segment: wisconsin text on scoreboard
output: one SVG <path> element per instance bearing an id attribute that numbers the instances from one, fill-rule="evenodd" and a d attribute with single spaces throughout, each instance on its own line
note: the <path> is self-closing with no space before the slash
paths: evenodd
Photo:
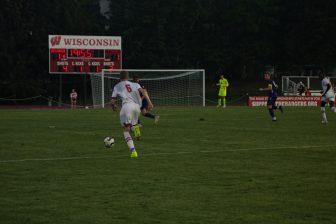
<path id="1" fill-rule="evenodd" d="M 86 73 L 100 73 L 102 69 L 122 69 L 122 57 L 121 36 L 80 36 L 58 35 L 49 35 L 49 73 L 85 74 Z"/>

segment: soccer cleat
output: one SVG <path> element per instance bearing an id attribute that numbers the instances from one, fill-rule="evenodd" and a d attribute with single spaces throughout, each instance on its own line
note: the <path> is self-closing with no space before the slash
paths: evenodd
<path id="1" fill-rule="evenodd" d="M 329 122 L 326 120 L 322 120 L 321 124 L 322 123 L 323 124 L 327 124 Z"/>
<path id="2" fill-rule="evenodd" d="M 131 152 L 131 158 L 137 158 L 138 156 L 138 155 L 135 149 Z"/>
<path id="3" fill-rule="evenodd" d="M 138 140 L 140 140 L 141 136 L 141 134 L 140 127 L 138 125 L 134 125 L 136 126 L 133 126 L 133 130 L 135 138 Z"/>
<path id="4" fill-rule="evenodd" d="M 277 119 L 278 118 L 274 117 L 273 116 L 272 121 L 277 121 Z"/>
<path id="5" fill-rule="evenodd" d="M 155 124 L 158 124 L 160 119 L 160 116 L 156 115 L 158 116 L 155 116 L 155 121 L 154 119 Z"/>
<path id="6" fill-rule="evenodd" d="M 284 113 L 283 106 L 279 106 L 279 109 L 282 114 Z"/>
<path id="7" fill-rule="evenodd" d="M 226 105 L 225 105 L 221 108 L 225 109 L 226 107 Z"/>

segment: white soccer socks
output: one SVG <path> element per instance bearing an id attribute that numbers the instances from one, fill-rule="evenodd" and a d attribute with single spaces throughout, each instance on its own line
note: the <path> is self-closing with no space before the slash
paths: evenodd
<path id="1" fill-rule="evenodd" d="M 134 143 L 132 138 L 129 132 L 124 132 L 124 137 L 127 144 L 130 150 L 133 151 L 135 150 Z"/>
<path id="2" fill-rule="evenodd" d="M 326 111 L 325 107 L 321 107 L 322 117 L 322 123 L 327 123 L 328 122 L 327 119 L 326 115 Z"/>

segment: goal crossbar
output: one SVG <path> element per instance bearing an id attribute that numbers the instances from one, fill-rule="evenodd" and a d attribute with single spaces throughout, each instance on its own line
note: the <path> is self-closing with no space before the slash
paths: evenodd
<path id="1" fill-rule="evenodd" d="M 149 87 L 153 99 L 161 99 L 158 105 L 196 105 L 205 106 L 205 69 L 117 69 L 103 69 L 101 73 L 91 75 L 92 91 L 94 104 L 97 104 L 104 108 L 106 103 L 106 96 L 110 94 L 114 84 L 119 80 L 118 74 L 123 71 L 126 71 L 133 75 L 138 73 L 145 77 L 139 77 L 140 81 L 146 83 Z M 98 95 L 100 95 L 100 102 L 96 103 Z M 97 81 L 93 81 L 97 78 L 100 82 L 98 85 Z M 196 100 L 197 97 L 202 100 Z"/>

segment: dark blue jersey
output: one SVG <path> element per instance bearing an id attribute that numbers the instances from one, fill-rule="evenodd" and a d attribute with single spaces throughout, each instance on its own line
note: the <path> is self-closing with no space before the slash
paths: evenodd
<path id="1" fill-rule="evenodd" d="M 143 95 L 140 91 L 139 93 L 141 98 L 144 99 Z M 144 89 L 146 88 L 139 83 L 139 85 L 140 85 L 142 89 Z"/>
<path id="2" fill-rule="evenodd" d="M 140 91 L 140 96 L 142 100 L 142 103 L 141 110 L 146 109 L 147 109 L 148 105 L 148 104 L 147 100 L 146 100 L 141 92 Z M 143 86 L 142 87 L 140 83 L 141 88 L 144 89 L 146 88 Z"/>
<path id="3" fill-rule="evenodd" d="M 278 86 L 275 82 L 274 80 L 269 80 L 265 81 L 267 82 L 267 87 L 271 88 L 270 89 L 268 93 L 269 96 L 275 96 L 273 95 L 277 96 L 278 90 Z"/>

